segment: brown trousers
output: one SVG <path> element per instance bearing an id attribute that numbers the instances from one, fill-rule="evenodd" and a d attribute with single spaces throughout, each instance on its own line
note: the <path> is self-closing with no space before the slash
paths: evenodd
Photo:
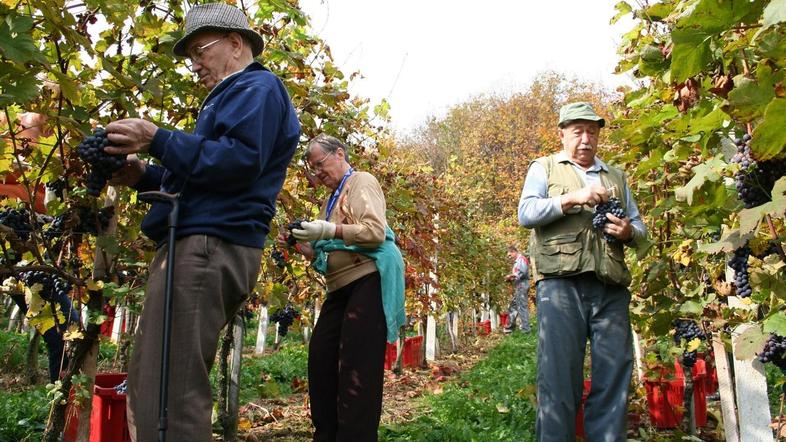
<path id="1" fill-rule="evenodd" d="M 387 331 L 381 296 L 380 273 L 374 272 L 328 294 L 310 340 L 308 360 L 309 389 L 312 419 L 315 429 L 313 441 L 336 442 L 362 442 L 377 441 L 377 431 L 381 414 L 383 386 L 385 344 Z"/>
<path id="2" fill-rule="evenodd" d="M 177 240 L 174 278 L 172 327 L 168 395 L 168 418 L 167 441 L 212 442 L 211 417 L 213 402 L 209 374 L 215 358 L 220 331 L 234 314 L 244 299 L 253 290 L 260 267 L 262 250 L 232 244 L 218 238 L 204 235 L 192 235 Z M 159 250 L 151 263 L 144 308 L 136 335 L 128 378 L 128 415 L 130 432 L 133 440 L 140 442 L 158 441 L 159 389 L 163 328 L 166 263 L 168 246 L 164 245 Z"/>

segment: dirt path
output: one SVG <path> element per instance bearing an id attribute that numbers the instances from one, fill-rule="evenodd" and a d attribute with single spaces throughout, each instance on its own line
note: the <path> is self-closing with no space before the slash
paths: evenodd
<path id="1" fill-rule="evenodd" d="M 415 369 L 405 369 L 402 374 L 397 375 L 391 371 L 386 371 L 383 402 L 382 425 L 388 425 L 408 422 L 427 412 L 427 406 L 420 398 L 429 392 L 439 394 L 443 385 L 457 374 L 470 369 L 502 338 L 498 335 L 492 335 L 468 341 L 460 350 L 460 354 L 444 355 L 427 368 Z M 283 398 L 257 400 L 240 408 L 240 439 L 247 441 L 259 441 L 294 442 L 311 441 L 312 431 L 307 394 L 299 393 Z"/>

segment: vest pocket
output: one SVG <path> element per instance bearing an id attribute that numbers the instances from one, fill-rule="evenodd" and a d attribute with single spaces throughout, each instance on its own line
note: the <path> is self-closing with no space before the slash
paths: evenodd
<path id="1" fill-rule="evenodd" d="M 540 246 L 538 253 L 540 259 L 536 262 L 536 267 L 539 272 L 545 275 L 562 275 L 576 272 L 580 267 L 583 247 L 580 240 L 577 235 L 565 235 L 552 238 Z"/>
<path id="2" fill-rule="evenodd" d="M 631 281 L 631 276 L 626 266 L 624 259 L 624 248 L 620 245 L 616 245 L 604 244 L 605 256 L 599 264 L 599 268 L 598 275 L 600 279 L 610 283 L 619 284 L 627 287 Z"/>

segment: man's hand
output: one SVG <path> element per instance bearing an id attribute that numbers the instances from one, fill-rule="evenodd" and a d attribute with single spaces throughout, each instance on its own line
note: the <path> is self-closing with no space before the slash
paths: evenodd
<path id="1" fill-rule="evenodd" d="M 115 186 L 126 186 L 128 187 L 133 186 L 139 182 L 146 169 L 146 163 L 138 158 L 136 155 L 128 155 L 125 164 L 122 168 L 115 172 L 109 181 L 109 184 Z"/>
<path id="2" fill-rule="evenodd" d="M 563 195 L 561 200 L 563 213 L 572 213 L 571 209 L 575 206 L 587 204 L 587 205 L 594 206 L 607 201 L 610 195 L 604 186 L 598 184 L 586 187 L 579 190 Z"/>
<path id="3" fill-rule="evenodd" d="M 305 221 L 301 223 L 302 229 L 292 229 L 292 233 L 295 238 L 301 241 L 311 241 L 323 239 L 331 239 L 335 237 L 336 231 L 336 224 L 321 220 L 316 220 L 314 221 Z"/>
<path id="4" fill-rule="evenodd" d="M 107 136 L 111 144 L 104 149 L 105 152 L 113 155 L 126 154 L 131 154 L 148 151 L 153 138 L 158 128 L 155 124 L 145 120 L 136 118 L 132 118 L 115 121 L 106 126 Z"/>
<path id="5" fill-rule="evenodd" d="M 619 218 L 608 212 L 606 216 L 610 222 L 605 224 L 603 228 L 604 232 L 616 238 L 622 242 L 626 242 L 632 239 L 633 235 L 633 230 L 629 218 Z"/>

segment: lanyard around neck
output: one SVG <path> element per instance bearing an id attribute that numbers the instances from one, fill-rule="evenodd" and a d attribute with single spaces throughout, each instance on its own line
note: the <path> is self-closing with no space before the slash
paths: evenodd
<path id="1" fill-rule="evenodd" d="M 343 176 L 339 185 L 333 193 L 328 202 L 326 210 L 326 220 L 330 220 L 329 219 L 339 196 L 347 179 L 351 176 L 354 170 L 351 166 Z"/>

